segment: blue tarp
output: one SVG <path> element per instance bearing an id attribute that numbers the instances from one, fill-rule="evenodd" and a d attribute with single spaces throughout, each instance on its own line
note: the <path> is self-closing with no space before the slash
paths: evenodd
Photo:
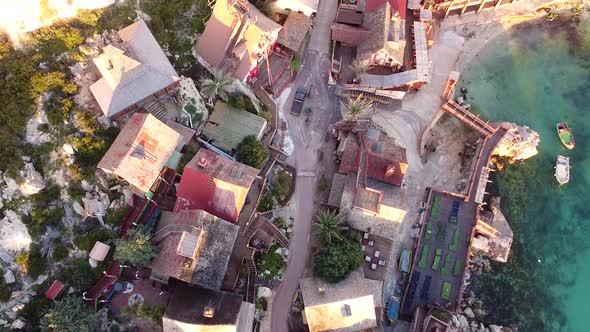
<path id="1" fill-rule="evenodd" d="M 404 273 L 408 273 L 409 271 L 411 255 L 410 251 L 406 249 L 404 249 L 401 254 L 400 258 L 400 262 L 399 267 L 400 271 Z"/>
<path id="2" fill-rule="evenodd" d="M 393 320 L 397 320 L 398 318 L 399 308 L 400 306 L 399 299 L 395 298 L 396 297 L 391 297 L 391 298 L 388 305 L 387 315 L 388 319 Z"/>

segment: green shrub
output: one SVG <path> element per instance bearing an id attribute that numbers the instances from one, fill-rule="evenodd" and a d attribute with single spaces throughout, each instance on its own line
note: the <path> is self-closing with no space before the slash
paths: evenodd
<path id="1" fill-rule="evenodd" d="M 31 245 L 30 251 L 18 254 L 16 258 L 16 262 L 26 274 L 33 278 L 37 278 L 39 275 L 43 274 L 46 270 L 46 260 L 41 254 L 39 248 L 35 245 Z"/>
<path id="2" fill-rule="evenodd" d="M 166 305 L 150 306 L 146 304 L 139 304 L 135 303 L 137 304 L 130 305 L 123 308 L 123 314 L 128 317 L 133 318 L 137 318 L 150 319 L 158 324 L 162 324 L 162 318 L 166 310 Z"/>
<path id="3" fill-rule="evenodd" d="M 68 248 L 61 244 L 54 247 L 52 255 L 53 260 L 58 262 L 63 260 L 68 257 L 69 253 L 69 252 Z"/>
<path id="4" fill-rule="evenodd" d="M 314 258 L 314 274 L 327 281 L 333 283 L 343 280 L 352 271 L 361 266 L 363 259 L 363 253 L 360 241 L 352 236 L 348 235 L 341 241 L 337 241 L 324 247 Z"/>
<path id="5" fill-rule="evenodd" d="M 289 193 L 291 192 L 293 179 L 291 174 L 285 170 L 280 170 L 273 179 L 272 184 L 272 194 L 280 201 L 284 200 Z"/>
<path id="6" fill-rule="evenodd" d="M 257 209 L 258 212 L 264 212 L 272 210 L 273 206 L 273 197 L 269 192 L 265 192 L 259 202 Z"/>
<path id="7" fill-rule="evenodd" d="M 237 160 L 242 163 L 255 168 L 259 169 L 263 167 L 269 156 L 269 153 L 266 147 L 253 135 L 249 135 L 244 138 L 239 144 L 237 148 L 236 155 Z"/>
<path id="8" fill-rule="evenodd" d="M 188 144 L 186 147 L 181 159 L 176 170 L 178 171 L 181 175 L 183 171 L 185 166 L 191 161 L 198 151 L 198 148 L 192 144 Z"/>
<path id="9" fill-rule="evenodd" d="M 103 269 L 97 268 L 99 267 L 93 269 L 90 265 L 86 257 L 82 257 L 75 260 L 61 271 L 58 276 L 59 280 L 77 289 L 88 289 L 101 278 Z"/>
<path id="10" fill-rule="evenodd" d="M 108 242 L 116 237 L 116 234 L 112 231 L 106 228 L 99 228 L 88 233 L 84 235 L 78 237 L 74 239 L 74 243 L 80 250 L 90 251 L 93 247 L 96 241 Z"/>
<path id="11" fill-rule="evenodd" d="M 29 325 L 35 327 L 39 326 L 40 318 L 52 302 L 43 295 L 47 288 L 43 289 L 39 289 L 38 295 L 34 296 L 31 301 L 24 306 L 20 313 L 27 321 Z"/>
<path id="12" fill-rule="evenodd" d="M 276 217 L 273 222 L 277 228 L 281 229 L 285 227 L 286 227 L 286 225 L 285 220 L 281 217 Z"/>
<path id="13" fill-rule="evenodd" d="M 124 218 L 128 211 L 128 208 L 123 207 L 113 211 L 109 211 L 104 220 L 105 223 L 109 225 L 116 226 L 120 226 Z"/>
<path id="14" fill-rule="evenodd" d="M 2 276 L 4 275 L 4 271 L 0 268 L 0 301 L 2 302 L 6 302 L 10 300 L 12 292 L 10 285 L 6 284 L 4 279 Z"/>
<path id="15" fill-rule="evenodd" d="M 266 253 L 257 252 L 255 256 L 255 260 L 257 268 L 258 273 L 262 275 L 264 278 L 268 278 L 275 279 L 280 277 L 282 270 L 286 267 L 286 263 L 283 258 L 280 254 L 274 252 L 280 247 L 275 244 L 270 247 Z M 265 271 L 269 271 L 269 274 L 265 274 Z"/>

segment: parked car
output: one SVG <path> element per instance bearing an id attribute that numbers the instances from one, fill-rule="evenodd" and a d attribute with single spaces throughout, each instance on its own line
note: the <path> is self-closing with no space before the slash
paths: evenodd
<path id="1" fill-rule="evenodd" d="M 299 87 L 296 91 L 294 99 L 291 110 L 291 114 L 296 115 L 300 115 L 302 111 L 304 102 L 306 97 L 308 94 L 307 88 L 303 87 Z"/>

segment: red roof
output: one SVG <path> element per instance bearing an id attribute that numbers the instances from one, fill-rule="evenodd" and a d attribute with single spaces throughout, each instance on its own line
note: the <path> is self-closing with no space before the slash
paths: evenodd
<path id="1" fill-rule="evenodd" d="M 250 187 L 258 174 L 258 170 L 235 161 L 220 156 L 215 153 L 205 149 L 200 149 L 193 159 L 185 166 L 181 180 L 177 190 L 177 199 L 174 212 L 178 212 L 182 210 L 202 210 L 230 222 L 237 222 L 239 213 L 243 206 Z"/>
<path id="2" fill-rule="evenodd" d="M 407 4 L 407 0 L 365 0 L 365 11 L 371 11 L 376 9 L 385 3 L 385 1 L 389 3 L 393 10 L 392 12 L 398 11 L 401 19 L 405 19 L 406 17 Z"/>
<path id="3" fill-rule="evenodd" d="M 405 149 L 386 141 L 381 144 L 386 146 L 379 149 L 384 153 L 369 150 L 368 154 L 366 174 L 369 178 L 386 183 L 399 186 L 401 185 L 407 169 L 407 165 L 405 153 Z M 343 144 L 345 145 L 341 158 L 341 163 L 339 169 L 339 173 L 353 174 L 358 172 L 359 166 L 360 146 L 356 137 L 349 136 Z"/>
<path id="4" fill-rule="evenodd" d="M 344 24 L 338 23 L 334 23 L 331 28 L 332 30 L 332 39 L 349 45 L 356 46 L 360 45 L 367 37 L 371 31 L 362 27 L 356 27 Z"/>
<path id="5" fill-rule="evenodd" d="M 65 287 L 64 284 L 57 280 L 55 280 L 51 285 L 47 291 L 46 290 L 45 295 L 48 299 L 53 300 L 62 292 Z"/>

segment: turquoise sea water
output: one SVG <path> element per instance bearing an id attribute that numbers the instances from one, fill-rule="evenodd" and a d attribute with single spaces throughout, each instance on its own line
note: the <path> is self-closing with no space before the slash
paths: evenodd
<path id="1" fill-rule="evenodd" d="M 507 166 L 505 171 L 496 175 L 493 189 L 502 196 L 502 209 L 511 224 L 515 239 L 509 261 L 504 264 L 492 264 L 492 270 L 474 281 L 474 289 L 483 298 L 485 308 L 489 311 L 488 323 L 515 324 L 525 331 L 590 331 L 589 315 L 590 301 L 590 146 L 590 32 L 584 25 L 574 29 L 568 24 L 541 22 L 513 28 L 489 43 L 481 56 L 475 59 L 467 72 L 462 73 L 462 85 L 468 88 L 467 100 L 473 107 L 474 112 L 491 121 L 508 121 L 529 126 L 540 134 L 541 138 L 538 155 L 520 164 Z M 560 188 L 553 177 L 553 167 L 558 154 L 569 156 L 572 167 L 570 183 Z M 573 129 L 577 147 L 569 152 L 559 143 L 554 124 L 566 120 Z"/>

